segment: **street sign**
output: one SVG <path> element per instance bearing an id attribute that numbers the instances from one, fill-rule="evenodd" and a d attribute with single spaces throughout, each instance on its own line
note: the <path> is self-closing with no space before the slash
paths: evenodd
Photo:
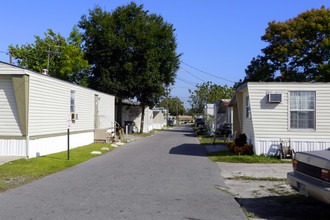
<path id="1" fill-rule="evenodd" d="M 72 122 L 71 119 L 71 115 L 69 115 L 67 119 L 67 129 L 70 129 L 71 127 Z"/>

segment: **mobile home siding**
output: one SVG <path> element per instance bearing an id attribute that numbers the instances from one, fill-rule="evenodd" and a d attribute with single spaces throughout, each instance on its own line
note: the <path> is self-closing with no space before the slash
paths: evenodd
<path id="1" fill-rule="evenodd" d="M 115 100 L 114 96 L 111 96 L 100 93 L 97 93 L 100 99 L 99 100 L 98 108 L 99 112 L 98 116 L 99 120 L 99 128 L 109 128 L 114 129 L 115 127 L 114 121 L 115 116 L 115 112 L 112 110 L 115 109 L 114 102 L 115 104 Z M 93 109 L 93 115 L 94 113 L 94 107 Z"/>
<path id="2" fill-rule="evenodd" d="M 292 147 L 297 151 L 320 150 L 330 147 L 330 141 L 329 137 L 330 129 L 330 83 L 248 83 L 248 88 L 251 106 L 252 120 L 255 138 L 255 149 L 257 154 L 276 154 L 277 150 L 279 149 L 280 139 L 290 138 Z M 290 91 L 315 91 L 315 121 L 316 125 L 315 129 L 290 129 L 290 116 L 289 101 Z M 268 100 L 267 93 L 282 93 L 282 103 L 269 103 Z"/>
<path id="3" fill-rule="evenodd" d="M 295 83 L 291 84 L 283 83 L 281 84 L 275 84 L 271 85 L 263 84 L 249 84 L 249 90 L 253 123 L 254 130 L 257 138 L 292 138 L 293 136 L 296 138 L 304 138 L 312 134 L 313 138 L 329 138 L 330 110 L 330 84 L 307 84 L 310 86 L 301 86 L 305 84 Z M 289 95 L 290 91 L 316 91 L 316 130 L 298 129 L 289 129 L 289 122 L 290 118 L 289 113 Z M 268 103 L 267 93 L 274 92 L 282 94 L 282 103 Z"/>
<path id="4" fill-rule="evenodd" d="M 15 93 L 14 92 L 12 80 L 11 78 L 5 78 L 0 76 L 0 136 L 21 136 L 22 134 L 20 128 L 20 123 L 18 111 L 16 103 Z"/>
<path id="5" fill-rule="evenodd" d="M 2 63 L 0 63 L 0 73 L 1 71 L 2 75 L 7 74 L 11 75 L 14 74 L 19 74 L 24 75 L 26 71 L 27 70 L 21 69 L 23 68 L 18 68 L 14 66 Z"/>
<path id="6" fill-rule="evenodd" d="M 70 111 L 70 87 L 63 82 L 49 77 L 37 74 L 30 74 L 30 89 L 29 116 L 29 136 L 38 136 L 43 135 L 56 134 L 66 132 L 67 126 L 67 121 Z"/>

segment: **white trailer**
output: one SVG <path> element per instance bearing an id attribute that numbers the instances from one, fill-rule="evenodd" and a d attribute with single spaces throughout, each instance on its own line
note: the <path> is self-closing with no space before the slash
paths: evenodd
<path id="1" fill-rule="evenodd" d="M 94 130 L 98 128 L 114 129 L 115 103 L 115 96 L 107 94 L 74 84 L 40 73 L 32 71 L 6 63 L 0 61 L 0 156 L 18 156 L 35 157 L 67 150 L 67 129 L 70 128 L 70 147 L 73 148 L 80 146 L 89 144 L 94 142 Z"/>

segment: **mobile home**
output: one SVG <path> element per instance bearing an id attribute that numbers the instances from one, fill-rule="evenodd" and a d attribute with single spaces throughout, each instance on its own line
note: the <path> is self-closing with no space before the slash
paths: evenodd
<path id="1" fill-rule="evenodd" d="M 69 128 L 70 134 L 70 149 L 95 142 L 94 141 L 94 131 L 98 128 L 114 129 L 114 107 L 115 97 L 111 95 L 100 92 L 64 81 L 44 74 L 32 71 L 6 63 L 0 61 L 0 156 L 19 156 L 34 157 L 53 153 L 63 151 L 67 149 L 67 131 Z"/>
<path id="2" fill-rule="evenodd" d="M 136 132 L 140 132 L 142 113 L 142 107 L 140 103 L 138 102 L 128 101 L 124 101 L 122 107 L 122 121 L 125 122 L 130 121 L 134 123 L 134 126 L 133 131 Z M 145 107 L 144 112 L 145 113 L 144 118 L 144 123 L 143 132 L 145 133 L 150 132 L 153 128 L 153 112 L 149 107 Z"/>
<path id="3" fill-rule="evenodd" d="M 233 132 L 237 132 L 237 134 L 245 133 L 250 144 L 253 144 L 254 152 L 258 154 L 274 155 L 277 154 L 282 140 L 288 140 L 291 147 L 296 151 L 322 150 L 330 147 L 330 83 L 321 83 L 317 82 L 313 83 L 308 82 L 304 83 L 292 82 L 249 82 L 240 86 L 229 103 L 229 107 L 233 107 Z"/>
<path id="4" fill-rule="evenodd" d="M 228 99 L 222 99 L 222 100 L 215 102 L 214 106 L 215 112 L 214 110 L 215 118 L 216 130 L 222 130 L 225 125 L 228 125 L 231 129 L 232 119 L 232 108 L 228 106 L 230 100 Z"/>

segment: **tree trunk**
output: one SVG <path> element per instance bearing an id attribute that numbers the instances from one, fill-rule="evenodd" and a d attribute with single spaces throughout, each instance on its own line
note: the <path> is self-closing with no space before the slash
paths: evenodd
<path id="1" fill-rule="evenodd" d="M 117 104 L 117 116 L 116 118 L 117 124 L 118 122 L 120 126 L 123 127 L 122 120 L 122 105 L 123 107 L 122 103 L 122 99 L 118 99 Z"/>
<path id="2" fill-rule="evenodd" d="M 142 111 L 141 120 L 140 133 L 143 133 L 144 123 L 145 109 L 145 105 L 142 104 Z"/>

